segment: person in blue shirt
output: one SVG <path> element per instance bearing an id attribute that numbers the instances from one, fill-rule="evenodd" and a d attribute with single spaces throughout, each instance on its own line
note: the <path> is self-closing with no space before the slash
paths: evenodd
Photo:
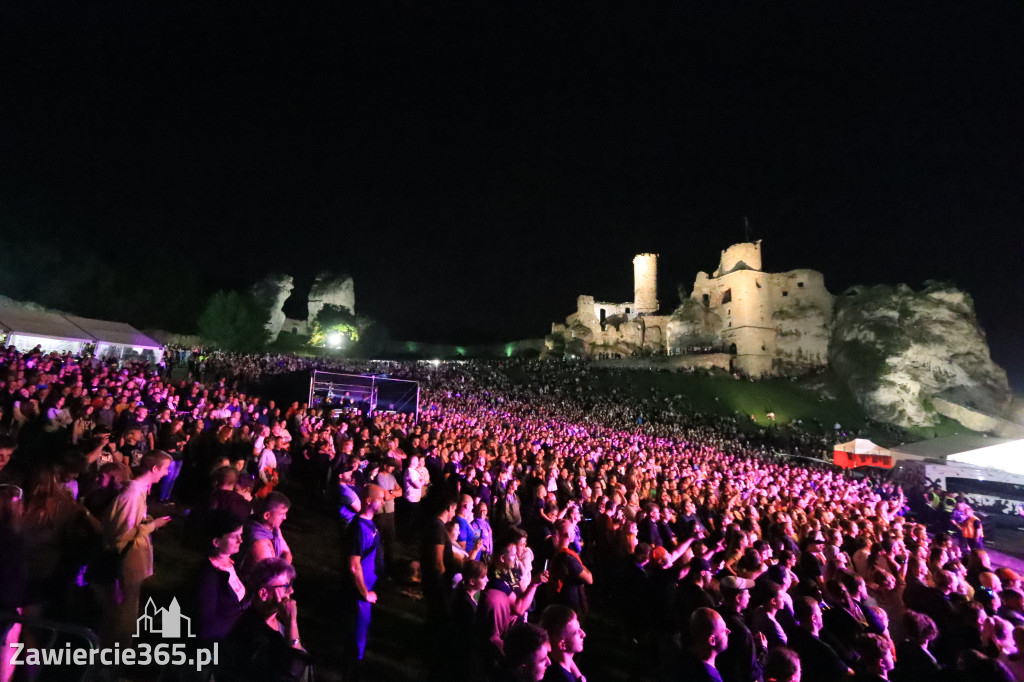
<path id="1" fill-rule="evenodd" d="M 480 540 L 481 546 L 479 561 L 489 562 L 494 550 L 494 546 L 493 531 L 488 519 L 488 509 L 486 504 L 482 501 L 475 504 L 476 510 L 475 517 L 471 523 L 471 529 Z"/>
<path id="2" fill-rule="evenodd" d="M 469 553 L 471 553 L 470 558 L 475 559 L 478 557 L 473 556 L 475 543 L 481 538 L 479 530 L 473 527 L 474 515 L 474 499 L 470 496 L 465 494 L 460 496 L 458 509 L 455 519 L 459 526 L 459 531 L 458 544 Z"/>
<path id="3" fill-rule="evenodd" d="M 384 490 L 375 484 L 369 484 L 363 495 L 361 512 L 351 521 L 345 536 L 344 552 L 348 562 L 342 567 L 345 586 L 343 599 L 344 645 L 345 666 L 348 672 L 343 679 L 355 679 L 355 669 L 364 658 L 372 606 L 378 599 L 374 589 L 377 579 L 377 569 L 378 555 L 381 551 L 380 534 L 373 521 L 374 515 L 381 510 L 384 500 Z"/>

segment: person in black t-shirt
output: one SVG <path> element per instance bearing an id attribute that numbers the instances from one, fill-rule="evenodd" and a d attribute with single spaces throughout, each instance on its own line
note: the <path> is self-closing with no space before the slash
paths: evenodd
<path id="1" fill-rule="evenodd" d="M 232 679 L 261 680 L 280 682 L 304 679 L 309 665 L 309 656 L 302 647 L 299 637 L 296 602 L 291 598 L 295 571 L 291 565 L 279 558 L 265 559 L 255 566 L 250 577 L 248 591 L 252 598 L 252 604 L 235 625 L 225 641 L 225 666 Z"/>
<path id="2" fill-rule="evenodd" d="M 446 526 L 454 518 L 457 507 L 457 500 L 450 499 L 445 501 L 440 512 L 431 520 L 426 529 L 421 547 L 421 570 L 424 595 L 429 607 L 438 606 L 443 612 L 446 599 L 450 586 L 450 579 L 454 576 L 456 567 L 449 536 Z"/>
<path id="3" fill-rule="evenodd" d="M 823 624 L 821 608 L 817 601 L 810 597 L 802 597 L 794 600 L 795 615 L 798 626 L 789 636 L 789 645 L 798 653 L 802 669 L 815 672 L 817 681 L 828 682 L 844 679 L 851 672 L 833 648 L 818 637 Z"/>
<path id="4" fill-rule="evenodd" d="M 729 631 L 727 650 L 718 658 L 717 666 L 725 682 L 747 682 L 761 679 L 761 655 L 766 652 L 767 646 L 764 636 L 760 634 L 755 638 L 745 623 L 745 611 L 750 601 L 750 591 L 754 586 L 754 581 L 729 575 L 719 583 L 723 602 L 717 611 L 723 618 Z"/>
<path id="5" fill-rule="evenodd" d="M 561 518 L 556 524 L 552 538 L 555 544 L 555 550 L 550 561 L 551 579 L 551 590 L 549 595 L 551 602 L 565 605 L 582 615 L 587 612 L 587 601 L 585 586 L 593 583 L 593 576 L 590 570 L 585 567 L 577 553 L 569 547 L 570 521 Z"/>
<path id="6" fill-rule="evenodd" d="M 586 635 L 575 612 L 566 607 L 558 605 L 549 605 L 541 615 L 541 626 L 548 634 L 551 649 L 550 653 L 551 663 L 544 676 L 544 682 L 586 682 L 586 678 L 581 673 L 574 660 L 575 655 L 582 652 Z"/>
<path id="7" fill-rule="evenodd" d="M 458 500 L 446 498 L 442 504 L 441 510 L 426 526 L 421 547 L 421 584 L 427 608 L 425 627 L 426 636 L 423 641 L 428 667 L 431 672 L 430 678 L 434 679 L 441 673 L 448 616 L 448 597 L 451 590 L 452 578 L 456 571 L 455 560 L 446 526 L 455 516 Z"/>

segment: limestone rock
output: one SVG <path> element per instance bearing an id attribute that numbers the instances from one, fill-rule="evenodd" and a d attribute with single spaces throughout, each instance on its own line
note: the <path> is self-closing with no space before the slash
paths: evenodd
<path id="1" fill-rule="evenodd" d="M 266 326 L 268 333 L 268 343 L 276 340 L 285 322 L 285 315 L 283 311 L 283 305 L 290 295 L 294 287 L 293 278 L 286 274 L 271 274 L 253 286 L 252 293 L 259 303 L 269 310 L 269 317 Z"/>
<path id="2" fill-rule="evenodd" d="M 686 354 L 695 348 L 720 346 L 719 331 L 723 326 L 722 321 L 718 314 L 706 307 L 696 299 L 686 297 L 681 299 L 681 304 L 673 313 L 667 325 L 667 330 L 671 354 Z"/>
<path id="3" fill-rule="evenodd" d="M 324 272 L 317 276 L 310 291 L 307 307 L 308 311 L 308 324 L 311 328 L 316 316 L 323 307 L 328 304 L 342 307 L 355 315 L 355 307 L 354 284 L 352 277 L 348 275 L 338 275 L 328 272 Z"/>
<path id="4" fill-rule="evenodd" d="M 977 321 L 972 298 L 965 293 L 945 284 L 929 283 L 918 293 L 903 285 L 852 288 L 837 298 L 829 354 L 831 365 L 848 383 L 862 406 L 875 419 L 904 426 L 936 424 L 938 418 L 930 399 L 942 393 L 954 392 L 961 403 L 990 414 L 1002 414 L 1007 408 L 1011 395 L 1005 371 L 992 362 L 984 333 Z"/>

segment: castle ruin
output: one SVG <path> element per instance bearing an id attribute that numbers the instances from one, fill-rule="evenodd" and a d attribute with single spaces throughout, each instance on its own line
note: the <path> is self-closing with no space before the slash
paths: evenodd
<path id="1" fill-rule="evenodd" d="M 801 373 L 828 365 L 829 328 L 833 310 L 833 299 L 825 287 L 822 273 L 804 268 L 783 273 L 767 273 L 762 270 L 761 242 L 735 244 L 722 251 L 719 266 L 711 275 L 699 271 L 691 293 L 671 315 L 661 315 L 657 295 L 657 254 L 638 254 L 634 259 L 634 301 L 622 303 L 601 302 L 583 294 L 577 298 L 577 310 L 562 324 L 555 323 L 545 343 L 549 353 L 562 352 L 581 356 L 686 355 L 719 351 L 729 354 L 731 371 L 753 377 Z"/>
<path id="2" fill-rule="evenodd" d="M 565 324 L 554 323 L 546 344 L 549 352 L 561 351 L 582 356 L 603 355 L 624 356 L 633 354 L 638 350 L 653 353 L 661 353 L 665 351 L 667 316 L 657 315 L 659 308 L 657 297 L 657 254 L 645 253 L 634 257 L 634 301 L 619 303 L 596 301 L 593 296 L 581 295 L 577 297 L 577 311 L 567 318 Z"/>

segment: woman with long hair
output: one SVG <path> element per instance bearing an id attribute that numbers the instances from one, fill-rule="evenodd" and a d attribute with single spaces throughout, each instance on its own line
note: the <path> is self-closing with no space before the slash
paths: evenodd
<path id="1" fill-rule="evenodd" d="M 20 614 L 24 605 L 25 593 L 28 576 L 26 561 L 26 548 L 22 525 L 22 515 L 23 492 L 20 487 L 9 484 L 0 484 L 0 547 L 4 548 L 0 555 L 0 611 Z M 15 669 L 11 662 L 15 649 L 12 645 L 19 641 L 21 633 L 21 623 L 14 623 L 5 629 L 0 626 L 0 644 L 4 648 L 0 653 L 0 682 L 9 682 L 13 677 Z"/>
<path id="2" fill-rule="evenodd" d="M 67 587 L 72 584 L 75 575 L 85 561 L 90 542 L 99 531 L 99 524 L 83 506 L 75 501 L 63 483 L 59 466 L 49 465 L 38 469 L 30 478 L 26 492 L 23 518 L 29 575 L 26 591 L 26 612 L 39 617 L 61 606 Z"/>
<path id="3" fill-rule="evenodd" d="M 45 403 L 44 402 L 45 416 L 47 421 L 46 430 L 49 432 L 56 432 L 65 430 L 72 425 L 73 419 L 67 406 L 65 397 L 60 393 L 53 392 L 49 394 Z"/>
<path id="4" fill-rule="evenodd" d="M 71 443 L 75 445 L 84 440 L 91 438 L 93 430 L 96 424 L 93 419 L 94 406 L 88 402 L 76 408 L 71 434 Z"/>

